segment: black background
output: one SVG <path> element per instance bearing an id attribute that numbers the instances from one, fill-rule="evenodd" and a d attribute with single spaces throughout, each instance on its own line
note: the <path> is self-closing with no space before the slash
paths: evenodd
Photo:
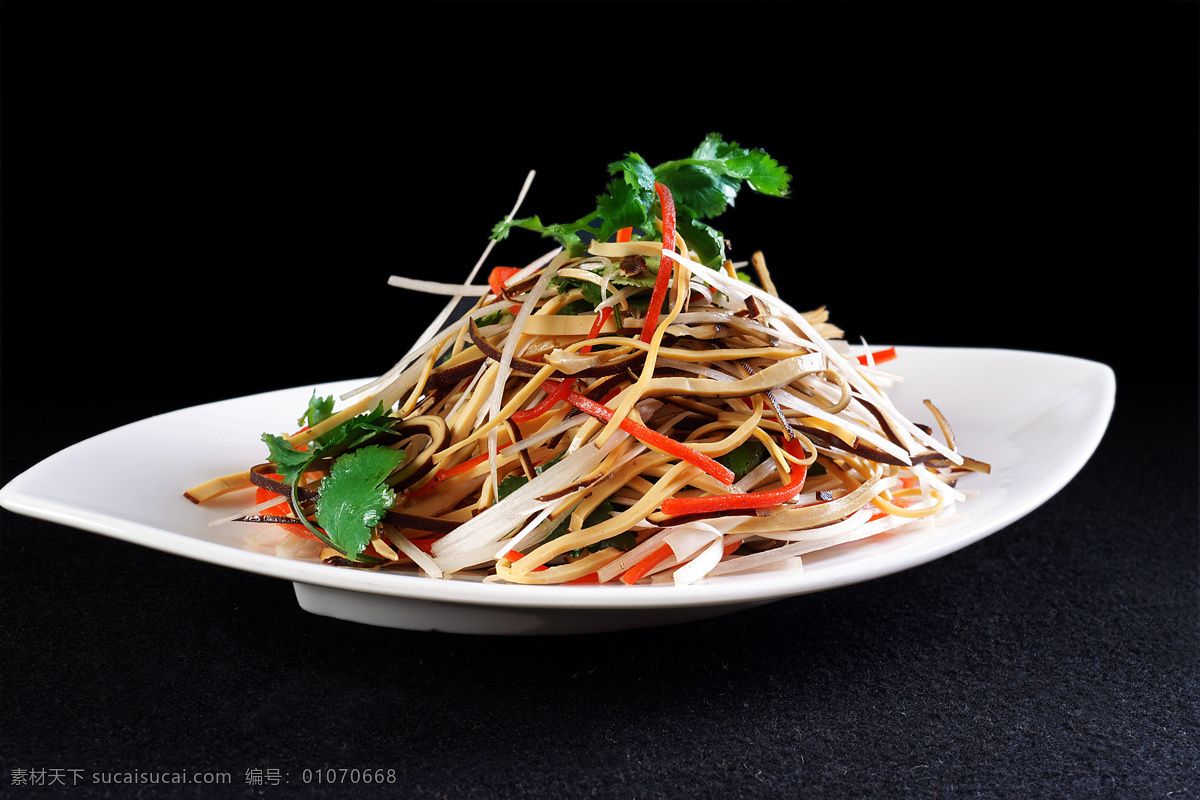
<path id="1" fill-rule="evenodd" d="M 958 555 L 901 575 L 695 625 L 592 637 L 500 640 L 372 629 L 305 615 L 285 582 L 223 570 L 3 512 L 0 784 L 14 796 L 44 792 L 10 785 L 11 769 L 231 770 L 240 795 L 246 768 L 280 768 L 294 780 L 261 796 L 294 795 L 304 767 L 396 767 L 402 796 L 922 796 L 1197 796 L 1197 56 L 1198 6 L 1190 3 L 583 4 L 3 3 L 3 231 L 0 478 L 7 480 L 65 445 L 148 415 L 259 391 L 374 375 L 390 366 L 442 305 L 386 286 L 389 274 L 463 280 L 532 168 L 538 173 L 521 212 L 560 222 L 589 212 L 612 160 L 633 149 L 653 164 L 683 156 L 711 130 L 771 153 L 793 173 L 793 195 L 783 201 L 745 193 L 718 223 L 740 259 L 761 248 L 783 293 L 801 309 L 825 305 L 854 341 L 1036 349 L 1104 361 L 1118 371 L 1118 408 L 1102 448 L 1076 480 L 1038 513 Z M 488 263 L 523 265 L 549 243 L 517 230 Z"/>

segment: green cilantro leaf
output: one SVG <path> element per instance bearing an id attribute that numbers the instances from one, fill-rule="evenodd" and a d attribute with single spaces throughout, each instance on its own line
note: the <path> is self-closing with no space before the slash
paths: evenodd
<path id="1" fill-rule="evenodd" d="M 783 197 L 788 195 L 791 175 L 762 149 L 755 149 L 727 160 L 726 165 L 729 175 L 735 175 L 744 179 L 751 188 L 761 193 L 771 196 Z"/>
<path id="2" fill-rule="evenodd" d="M 630 306 L 639 310 L 643 315 L 648 311 L 651 298 L 651 293 L 640 293 L 629 298 L 628 302 Z M 666 316 L 670 311 L 670 298 L 664 298 L 659 314 Z"/>
<path id="3" fill-rule="evenodd" d="M 677 205 L 677 226 L 689 249 L 699 255 L 701 263 L 714 269 L 720 267 L 725 260 L 724 238 L 720 232 L 700 220 L 690 207 Z"/>
<path id="4" fill-rule="evenodd" d="M 297 421 L 297 425 L 315 426 L 332 415 L 334 406 L 334 396 L 330 395 L 324 398 L 318 398 L 314 389 L 305 412 Z"/>
<path id="5" fill-rule="evenodd" d="M 767 456 L 767 449 L 757 438 L 750 438 L 729 453 L 716 459 L 734 473 L 734 481 L 739 480 L 760 464 Z"/>
<path id="6" fill-rule="evenodd" d="M 714 132 L 708 134 L 692 153 L 692 158 L 699 160 L 723 160 L 729 157 L 732 152 L 737 149 L 736 143 L 724 141 L 722 135 Z"/>
<path id="7" fill-rule="evenodd" d="M 269 453 L 268 460 L 276 466 L 276 471 L 286 483 L 293 483 L 297 477 L 304 472 L 314 455 L 312 451 L 298 451 L 290 443 L 287 438 L 274 434 L 264 433 L 260 439 L 267 444 Z"/>
<path id="8" fill-rule="evenodd" d="M 497 487 L 497 502 L 502 501 L 513 492 L 528 483 L 529 479 L 519 472 L 512 472 L 500 481 Z"/>
<path id="9" fill-rule="evenodd" d="M 608 194 L 597 197 L 598 213 L 602 220 L 602 225 L 594 235 L 598 241 L 607 241 L 623 227 L 646 227 L 649 210 L 653 202 L 653 191 L 649 198 L 639 191 L 639 187 L 628 182 L 616 180 L 609 183 Z"/>
<path id="10" fill-rule="evenodd" d="M 610 285 L 621 286 L 638 286 L 648 288 L 652 288 L 656 281 L 656 272 L 648 272 L 635 276 L 613 276 L 610 280 Z"/>
<path id="11" fill-rule="evenodd" d="M 570 315 L 592 311 L 602 301 L 600 285 L 592 282 L 573 278 L 560 278 L 556 277 L 549 283 L 556 286 L 559 294 L 564 294 L 573 289 L 580 289 L 584 300 L 589 305 L 586 309 L 576 305 L 576 301 L 569 304 L 558 313 Z"/>
<path id="12" fill-rule="evenodd" d="M 386 479 L 405 458 L 404 452 L 377 445 L 370 445 L 337 458 L 329 475 L 322 481 L 317 506 L 317 522 L 326 532 L 334 546 L 352 559 L 356 559 L 370 541 L 372 529 L 379 524 L 386 510 L 395 504 L 395 492 L 385 484 Z"/>
<path id="13" fill-rule="evenodd" d="M 535 216 L 498 223 L 493 227 L 491 238 L 502 241 L 513 228 L 520 228 L 539 233 L 544 237 L 554 238 L 572 256 L 580 256 L 587 250 L 577 231 L 586 230 L 591 232 L 590 223 L 600 215 L 597 211 L 572 223 L 548 226 L 541 223 L 540 218 Z"/>
<path id="14" fill-rule="evenodd" d="M 558 311 L 556 315 L 572 316 L 589 313 L 595 310 L 595 304 L 585 299 L 580 299 L 569 303 Z"/>
<path id="15" fill-rule="evenodd" d="M 501 309 L 477 319 L 477 323 L 478 327 L 482 328 L 502 322 L 505 316 L 512 316 L 511 312 L 507 309 Z"/>
<path id="16" fill-rule="evenodd" d="M 639 198 L 647 209 L 651 207 L 655 199 L 655 185 L 656 180 L 654 172 L 646 163 L 639 154 L 631 152 L 627 154 L 625 158 L 613 163 L 608 166 L 609 175 L 615 175 L 618 171 L 622 172 L 625 182 L 635 187 Z"/>
<path id="17" fill-rule="evenodd" d="M 580 288 L 584 299 L 591 304 L 592 310 L 604 300 L 601 296 L 603 290 L 597 284 L 585 281 Z"/>
<path id="18" fill-rule="evenodd" d="M 381 404 L 373 410 L 357 416 L 335 427 L 318 438 L 306 450 L 296 450 L 285 437 L 267 433 L 262 434 L 261 440 L 268 445 L 268 461 L 275 465 L 276 471 L 286 483 L 291 483 L 317 459 L 352 448 L 376 433 L 389 431 L 377 421 L 387 415 L 387 410 Z M 332 412 L 333 396 L 323 399 L 316 398 L 315 391 L 308 408 L 299 422 L 308 420 L 310 426 L 327 419 Z"/>
<path id="19" fill-rule="evenodd" d="M 378 424 L 378 420 L 387 416 L 388 410 L 381 404 L 372 410 L 356 416 L 344 422 L 317 438 L 316 443 L 323 449 L 330 448 L 336 445 L 343 445 L 343 450 L 353 447 L 357 442 L 378 432 L 386 432 L 387 428 Z"/>
<path id="20" fill-rule="evenodd" d="M 628 551 L 634 548 L 637 544 L 636 534 L 631 530 L 627 530 L 587 547 L 590 552 L 597 552 L 610 546 L 623 551 Z M 574 554 L 582 554 L 578 552 Z"/>
<path id="21" fill-rule="evenodd" d="M 735 142 L 724 142 L 720 134 L 712 133 L 694 150 L 691 158 L 663 163 L 654 169 L 658 180 L 668 186 L 677 200 L 694 209 L 703 218 L 715 216 L 723 212 L 727 205 L 733 205 L 742 181 L 746 182 L 753 190 L 772 196 L 786 197 L 791 175 L 763 150 L 742 148 Z"/>
<path id="22" fill-rule="evenodd" d="M 693 210 L 699 218 L 710 218 L 720 215 L 735 199 L 740 182 L 728 178 L 701 163 L 693 163 L 689 160 L 668 163 L 658 168 L 658 177 L 670 190 L 675 201 L 677 210 L 683 205 Z"/>
<path id="23" fill-rule="evenodd" d="M 652 234 L 657 199 L 654 184 L 659 181 L 669 188 L 675 201 L 680 232 L 706 265 L 717 267 L 724 261 L 724 240 L 722 234 L 699 221 L 717 216 L 733 205 L 742 185 L 769 196 L 787 197 L 791 174 L 763 150 L 743 148 L 735 141 L 726 142 L 720 134 L 710 133 L 688 158 L 665 162 L 651 169 L 640 155 L 630 152 L 622 159 L 608 165 L 609 174 L 616 177 L 607 184 L 605 193 L 596 197 L 596 211 L 570 223 L 547 226 L 536 216 L 499 223 L 493 227 L 491 238 L 503 240 L 513 228 L 523 228 L 557 240 L 572 257 L 581 255 L 586 251 L 585 236 L 607 242 L 620 228 L 631 227 Z"/>

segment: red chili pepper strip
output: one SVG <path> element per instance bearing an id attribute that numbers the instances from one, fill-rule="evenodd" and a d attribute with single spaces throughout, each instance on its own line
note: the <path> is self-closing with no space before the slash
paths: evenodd
<path id="1" fill-rule="evenodd" d="M 890 347 L 879 351 L 873 354 L 873 359 L 875 364 L 883 363 L 891 360 L 897 357 L 897 355 L 894 347 Z M 868 366 L 870 362 L 866 354 L 857 357 L 859 363 L 864 366 Z"/>
<path id="2" fill-rule="evenodd" d="M 508 560 L 515 563 L 524 557 L 524 555 L 518 551 L 510 549 L 505 555 Z M 545 565 L 534 567 L 532 571 L 541 571 L 547 569 Z"/>
<path id="3" fill-rule="evenodd" d="M 672 550 L 669 545 L 663 544 L 657 548 L 628 570 L 621 576 L 620 580 L 627 585 L 632 585 L 641 579 L 652 569 L 672 554 Z"/>
<path id="4" fill-rule="evenodd" d="M 780 504 L 789 501 L 801 492 L 806 478 L 807 465 L 792 464 L 789 483 L 783 488 L 751 493 L 683 498 L 669 498 L 663 501 L 662 512 L 669 516 L 729 510 L 756 509 Z M 793 440 L 784 444 L 789 452 L 799 458 L 803 455 L 799 445 Z"/>
<path id="5" fill-rule="evenodd" d="M 543 400 L 532 408 L 515 412 L 511 415 L 511 419 L 518 424 L 535 418 L 547 412 L 564 399 L 575 383 L 576 379 L 572 378 L 563 382 Z"/>
<path id="6" fill-rule="evenodd" d="M 652 569 L 673 553 L 669 545 L 663 544 L 648 555 L 628 570 L 621 576 L 620 580 L 628 585 L 632 585 L 642 578 Z M 740 547 L 742 542 L 739 540 L 726 544 L 723 549 L 723 555 L 728 556 Z"/>
<path id="7" fill-rule="evenodd" d="M 657 278 L 653 289 L 642 332 L 640 337 L 643 342 L 650 342 L 654 334 L 666 294 L 671 273 L 674 267 L 674 261 L 668 268 L 667 259 L 663 258 L 660 262 Z M 655 182 L 655 189 L 660 201 L 663 226 L 662 248 L 665 253 L 675 249 L 676 213 L 673 198 L 668 188 L 660 183 Z"/>
<path id="8" fill-rule="evenodd" d="M 506 281 L 521 270 L 519 268 L 509 267 L 496 267 L 491 270 L 488 279 L 488 283 L 493 293 L 498 297 L 503 296 Z"/>
<path id="9" fill-rule="evenodd" d="M 620 424 L 620 428 L 649 446 L 694 465 L 728 486 L 732 484 L 734 475 L 727 467 L 682 443 L 670 438 L 626 417 Z M 613 411 L 607 407 L 575 392 L 568 392 L 566 400 L 583 412 L 607 422 L 611 420 Z"/>
<path id="10" fill-rule="evenodd" d="M 588 339 L 595 339 L 599 337 L 601 330 L 613 313 L 613 308 L 610 306 L 603 309 L 598 315 L 591 328 L 588 335 Z M 586 345 L 579 351 L 585 354 L 590 353 L 592 349 L 592 345 Z"/>
<path id="11" fill-rule="evenodd" d="M 616 236 L 616 242 L 620 243 L 629 242 L 631 241 L 633 227 L 624 227 L 626 228 L 619 229 Z"/>
<path id="12" fill-rule="evenodd" d="M 434 490 L 445 477 L 435 473 L 434 477 L 421 486 L 406 492 L 407 496 L 415 498 L 425 496 Z"/>
<path id="13" fill-rule="evenodd" d="M 416 489 L 407 493 L 412 497 L 421 497 L 431 492 L 441 482 L 449 478 L 467 471 L 488 461 L 489 453 L 485 452 L 454 467 L 438 470 L 432 479 Z M 502 445 L 499 449 L 503 450 L 512 443 Z"/>
<path id="14" fill-rule="evenodd" d="M 498 298 L 503 297 L 506 281 L 515 274 L 520 271 L 520 268 L 510 267 L 495 267 L 490 272 L 488 278 L 488 284 L 492 291 Z M 520 305 L 514 305 L 509 307 L 513 314 L 518 313 L 521 307 Z"/>
<path id="15" fill-rule="evenodd" d="M 277 496 L 281 502 L 277 505 L 266 509 L 261 513 L 269 515 L 287 516 L 292 511 L 290 501 L 286 498 L 261 487 L 257 487 L 255 494 L 255 505 L 263 503 Z M 321 541 L 314 535 L 301 523 L 280 523 L 281 527 L 304 538 L 316 541 Z M 265 476 L 275 480 L 283 480 L 280 475 L 272 473 Z"/>
<path id="16" fill-rule="evenodd" d="M 601 405 L 606 406 L 614 398 L 622 392 L 623 387 L 618 386 L 610 391 L 598 401 Z"/>

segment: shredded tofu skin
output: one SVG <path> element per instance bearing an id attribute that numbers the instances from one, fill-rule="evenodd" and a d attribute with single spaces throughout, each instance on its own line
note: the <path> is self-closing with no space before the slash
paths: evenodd
<path id="1" fill-rule="evenodd" d="M 779 296 L 760 252 L 751 261 L 753 273 L 740 275 L 730 261 L 712 268 L 679 237 L 669 253 L 656 232 L 597 243 L 578 255 L 556 250 L 520 269 L 494 268 L 487 285 L 473 283 L 494 241 L 463 284 L 395 276 L 391 290 L 452 298 L 436 322 L 395 366 L 370 383 L 337 399 L 347 405 L 284 440 L 299 453 L 322 446 L 324 436 L 375 408 L 378 414 L 342 452 L 318 453 L 291 481 L 273 460 L 205 482 L 184 493 L 193 503 L 252 488 L 245 510 L 217 522 L 248 524 L 250 545 L 290 558 L 319 559 L 336 568 L 392 571 L 426 580 L 465 578 L 499 584 L 689 585 L 727 575 L 802 568 L 805 554 L 869 537 L 937 529 L 964 519 L 957 507 L 971 494 L 958 486 L 960 479 L 990 467 L 961 453 L 948 421 L 930 400 L 920 420 L 906 418 L 889 399 L 891 358 L 903 369 L 903 347 L 854 357 L 824 309 L 801 313 Z M 377 489 L 390 504 L 365 518 L 364 545 L 350 551 L 323 530 L 320 502 L 341 459 L 370 447 L 391 452 Z M 659 314 L 649 314 L 650 281 L 667 287 Z M 462 297 L 476 301 L 457 321 L 447 319 Z"/>

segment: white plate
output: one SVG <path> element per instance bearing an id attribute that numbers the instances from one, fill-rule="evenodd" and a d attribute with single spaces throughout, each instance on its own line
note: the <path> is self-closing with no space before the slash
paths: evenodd
<path id="1" fill-rule="evenodd" d="M 992 464 L 991 475 L 970 475 L 960 485 L 980 493 L 959 507 L 970 519 L 935 532 L 875 537 L 806 556 L 805 569 L 708 579 L 692 586 L 531 586 L 488 584 L 469 579 L 435 580 L 406 574 L 369 572 L 281 558 L 246 543 L 249 526 L 242 524 L 207 525 L 249 503 L 245 492 L 198 507 L 182 498 L 182 491 L 211 477 L 247 468 L 265 458 L 260 433 L 283 428 L 307 405 L 313 385 L 208 404 L 160 415 L 101 434 L 47 458 L 0 489 L 0 504 L 9 510 L 200 560 L 292 581 L 301 607 L 313 613 L 385 627 L 481 634 L 584 633 L 653 626 L 706 618 L 786 598 L 877 578 L 932 561 L 977 541 L 1033 511 L 1060 490 L 1086 464 L 1107 427 L 1116 394 L 1113 370 L 1096 362 L 1049 354 L 987 349 L 950 349 L 900 346 L 898 359 L 886 366 L 906 376 L 890 393 L 900 409 L 914 420 L 934 424 L 922 401 L 931 398 L 952 423 L 963 453 Z M 320 395 L 339 393 L 361 382 L 315 387 Z"/>

